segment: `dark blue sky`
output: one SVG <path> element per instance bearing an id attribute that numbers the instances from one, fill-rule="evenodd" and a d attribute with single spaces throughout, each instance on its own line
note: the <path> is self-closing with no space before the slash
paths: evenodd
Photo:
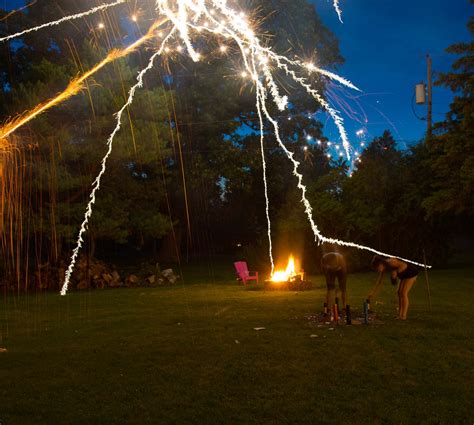
<path id="1" fill-rule="evenodd" d="M 356 144 L 359 138 L 355 133 L 363 128 L 367 140 L 382 133 L 384 129 L 390 129 L 402 146 L 421 139 L 426 128 L 426 123 L 417 119 L 413 114 L 411 103 L 415 84 L 426 79 L 426 66 L 425 55 L 429 52 L 433 59 L 433 71 L 444 71 L 449 70 L 454 57 L 445 53 L 444 49 L 455 42 L 471 40 L 466 24 L 474 8 L 468 0 L 341 0 L 344 24 L 340 23 L 332 6 L 332 0 L 312 0 L 324 22 L 336 35 L 340 42 L 340 48 L 347 62 L 337 71 L 363 89 L 363 96 L 348 102 L 355 114 L 344 116 L 350 139 Z M 434 90 L 434 120 L 442 120 L 449 107 L 451 92 L 437 86 Z M 325 129 L 326 136 L 334 140 L 339 140 L 336 129 L 328 119 Z M 23 0 L 0 0 L 1 5 L 8 10 L 24 4 Z M 425 116 L 426 108 L 419 105 L 416 109 L 418 115 Z M 321 114 L 319 118 L 325 120 L 325 116 Z M 348 95 L 358 95 L 349 91 Z"/>
<path id="2" fill-rule="evenodd" d="M 411 106 L 414 85 L 421 81 L 426 81 L 426 53 L 431 53 L 434 71 L 445 71 L 449 70 L 455 56 L 445 53 L 444 49 L 453 43 L 471 40 L 466 24 L 474 9 L 468 0 L 340 0 L 343 11 L 343 25 L 339 22 L 332 6 L 332 1 L 324 0 L 312 0 L 324 22 L 336 35 L 340 42 L 340 48 L 347 62 L 339 69 L 339 73 L 351 80 L 368 95 L 360 100 L 368 118 L 366 126 L 370 136 L 380 135 L 385 128 L 391 129 L 397 139 L 401 139 L 408 143 L 420 139 L 426 130 L 426 123 L 417 119 L 414 115 Z M 434 120 L 442 120 L 449 109 L 449 104 L 452 98 L 451 93 L 443 88 L 435 87 L 433 94 L 433 104 Z M 351 140 L 357 128 L 357 123 L 345 118 Z M 420 116 L 426 116 L 426 107 L 420 106 L 415 109 Z M 329 125 L 325 132 L 336 136 L 336 131 Z"/>

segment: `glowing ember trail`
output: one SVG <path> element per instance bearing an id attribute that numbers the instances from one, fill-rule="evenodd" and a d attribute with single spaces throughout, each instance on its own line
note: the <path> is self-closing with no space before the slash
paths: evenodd
<path id="1" fill-rule="evenodd" d="M 79 93 L 84 88 L 83 83 L 89 78 L 111 62 L 124 57 L 133 52 L 146 42 L 156 36 L 155 31 L 161 25 L 167 21 L 162 19 L 160 22 L 153 24 L 145 35 L 126 48 L 119 50 L 113 50 L 100 62 L 87 72 L 71 81 L 66 89 L 53 98 L 45 102 L 38 105 L 32 110 L 24 113 L 15 118 L 0 128 L 0 140 L 4 139 L 21 127 L 53 107 L 62 103 L 71 97 Z"/>
<path id="2" fill-rule="evenodd" d="M 1 22 L 8 19 L 12 16 L 26 9 L 27 9 L 35 4 L 37 0 L 33 0 L 32 2 L 21 7 L 13 10 L 8 13 L 1 18 L 0 21 Z"/>
<path id="3" fill-rule="evenodd" d="M 0 152 L 3 151 L 7 151 L 11 146 L 11 144 L 5 139 L 0 138 Z"/>
<path id="4" fill-rule="evenodd" d="M 264 116 L 271 124 L 276 140 L 293 165 L 293 173 L 297 179 L 297 185 L 301 192 L 303 205 L 317 243 L 328 243 L 360 249 L 386 256 L 393 256 L 359 244 L 326 237 L 321 234 L 313 218 L 311 206 L 306 196 L 307 189 L 303 184 L 303 177 L 299 172 L 299 162 L 295 160 L 294 153 L 288 150 L 281 137 L 278 122 L 271 115 L 267 106 L 268 97 L 272 100 L 280 111 L 288 108 L 288 97 L 283 96 L 274 76 L 276 70 L 284 73 L 296 83 L 305 89 L 329 114 L 338 128 L 348 160 L 351 161 L 351 147 L 344 127 L 343 120 L 339 113 L 311 83 L 305 74 L 317 73 L 344 86 L 357 90 L 351 82 L 329 71 L 319 68 L 311 63 L 303 63 L 278 54 L 261 44 L 245 14 L 229 6 L 227 0 L 156 0 L 156 11 L 172 24 L 170 32 L 157 51 L 153 54 L 147 67 L 138 73 L 138 81 L 130 90 L 127 102 L 117 114 L 117 125 L 107 141 L 108 149 L 102 161 L 102 168 L 95 181 L 76 245 L 61 293 L 66 294 L 74 267 L 92 211 L 96 193 L 100 187 L 101 176 L 105 173 L 107 160 L 112 150 L 114 137 L 121 127 L 121 117 L 126 108 L 132 104 L 136 89 L 142 86 L 144 75 L 153 68 L 154 60 L 164 51 L 173 51 L 172 46 L 166 46 L 173 34 L 177 34 L 193 61 L 200 61 L 201 55 L 195 46 L 203 46 L 195 41 L 206 33 L 213 35 L 222 42 L 234 42 L 240 51 L 242 60 L 242 76 L 248 76 L 256 87 L 256 107 L 259 119 L 260 135 L 268 229 L 269 253 L 273 273 L 272 243 L 264 148 Z M 110 62 L 131 52 L 153 36 L 153 32 L 159 24 L 154 23 L 146 35 L 124 50 L 113 51 L 100 63 L 86 74 L 72 81 L 66 90 L 55 98 L 36 107 L 33 111 L 14 120 L 0 130 L 0 140 L 51 107 L 57 105 L 80 90 L 85 79 Z M 0 41 L 5 41 L 39 29 L 82 17 L 119 4 L 127 2 L 127 0 L 119 0 L 115 2 L 102 5 L 80 14 L 68 16 L 56 21 L 9 36 L 1 38 Z M 338 0 L 334 0 L 333 5 L 342 23 L 342 16 Z M 408 262 L 422 267 L 422 264 L 400 257 L 396 257 Z"/>

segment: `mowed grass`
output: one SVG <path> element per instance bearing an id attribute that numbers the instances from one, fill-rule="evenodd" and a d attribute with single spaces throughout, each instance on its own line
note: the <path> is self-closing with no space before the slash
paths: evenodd
<path id="1" fill-rule="evenodd" d="M 424 275 L 420 275 L 412 293 L 408 322 L 397 322 L 395 290 L 387 280 L 376 309 L 384 325 L 339 326 L 334 329 L 312 327 L 304 316 L 321 310 L 325 291 L 322 276 L 312 277 L 317 289 L 306 292 L 249 291 L 236 284 L 230 269 L 228 276 L 219 273 L 206 281 L 205 273 L 173 288 L 142 288 L 70 293 L 65 299 L 53 293 L 2 298 L 0 322 L 1 344 L 8 352 L 0 354 L 0 424 L 227 424 L 262 423 L 415 424 L 470 424 L 474 422 L 473 375 L 474 269 L 430 271 L 433 311 L 429 311 Z M 368 273 L 351 275 L 349 279 L 350 304 L 360 311 L 362 302 L 377 276 Z M 256 332 L 254 327 L 266 327 Z"/>

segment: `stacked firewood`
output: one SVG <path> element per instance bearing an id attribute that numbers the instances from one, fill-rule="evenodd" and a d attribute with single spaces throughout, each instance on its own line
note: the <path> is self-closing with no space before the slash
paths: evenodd
<path id="1" fill-rule="evenodd" d="M 86 258 L 81 258 L 77 263 L 72 279 L 75 284 L 75 289 L 82 289 L 97 288 L 102 289 L 110 286 L 111 288 L 123 286 L 123 282 L 121 277 L 117 270 L 111 265 L 106 263 L 106 262 L 94 259 L 87 260 Z"/>
<path id="2" fill-rule="evenodd" d="M 137 267 L 137 271 L 133 273 L 120 272 L 115 265 L 100 260 L 81 257 L 76 263 L 74 271 L 71 277 L 71 283 L 70 288 L 81 290 L 98 288 L 96 289 L 127 287 L 162 286 L 168 286 L 175 285 L 178 281 L 180 277 L 170 268 L 162 270 L 159 265 L 141 264 Z M 64 260 L 59 265 L 53 266 L 48 263 L 39 265 L 33 275 L 28 277 L 28 281 L 20 286 L 28 287 L 29 289 L 52 290 L 59 290 L 63 284 L 67 267 L 67 263 Z M 0 288 L 15 289 L 15 286 L 11 282 L 16 282 L 16 280 L 10 277 L 0 277 Z"/>

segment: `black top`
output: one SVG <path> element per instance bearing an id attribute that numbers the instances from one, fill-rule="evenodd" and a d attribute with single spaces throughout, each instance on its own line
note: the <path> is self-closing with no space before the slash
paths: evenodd
<path id="1" fill-rule="evenodd" d="M 407 268 L 401 272 L 397 273 L 398 278 L 402 280 L 412 278 L 418 275 L 420 271 L 418 267 L 409 263 L 408 265 L 407 263 Z"/>

